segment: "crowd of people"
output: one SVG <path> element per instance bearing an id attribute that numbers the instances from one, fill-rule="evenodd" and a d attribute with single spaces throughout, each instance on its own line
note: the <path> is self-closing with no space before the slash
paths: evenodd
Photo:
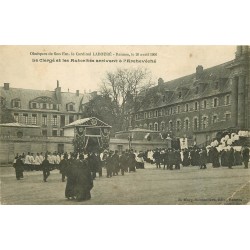
<path id="1" fill-rule="evenodd" d="M 222 150 L 220 153 L 215 147 L 205 148 L 192 147 L 187 149 L 177 150 L 171 148 L 167 149 L 159 149 L 136 152 L 132 149 L 121 152 L 104 150 L 100 152 L 97 150 L 93 152 L 81 154 L 69 153 L 63 153 L 53 152 L 55 153 L 46 152 L 45 154 L 41 153 L 34 154 L 29 152 L 27 155 L 23 154 L 16 156 L 13 163 L 16 173 L 16 180 L 23 178 L 23 171 L 43 171 L 43 181 L 46 182 L 52 170 L 57 169 L 61 172 L 61 182 L 67 181 L 65 192 L 66 199 L 74 199 L 79 201 L 91 199 L 90 191 L 93 187 L 93 182 L 97 177 L 102 177 L 104 167 L 106 170 L 106 177 L 110 178 L 119 174 L 123 175 L 127 172 L 135 172 L 139 168 L 144 168 L 144 163 L 148 162 L 157 166 L 155 167 L 170 170 L 180 170 L 181 167 L 198 166 L 202 169 L 207 169 L 207 163 L 211 163 L 214 168 L 225 166 L 231 169 L 234 166 L 244 164 L 244 168 L 248 168 L 249 156 L 249 148 L 243 146 L 241 151 L 235 151 L 232 146 L 229 150 Z"/>
<path id="2" fill-rule="evenodd" d="M 144 157 L 145 161 L 156 164 L 156 168 L 161 168 L 161 165 L 163 165 L 163 169 L 167 169 L 171 170 L 176 169 L 180 169 L 180 164 L 184 167 L 193 166 L 200 166 L 200 169 L 207 169 L 207 163 L 212 163 L 213 168 L 217 168 L 221 166 L 230 168 L 231 170 L 233 166 L 238 166 L 244 164 L 244 168 L 248 168 L 249 156 L 249 147 L 243 146 L 241 151 L 237 151 L 232 147 L 229 149 L 223 149 L 222 151 L 218 151 L 216 147 L 204 148 L 206 147 L 200 148 L 196 146 L 181 150 L 177 149 L 161 149 L 149 150 L 145 152 Z"/>
<path id="3" fill-rule="evenodd" d="M 144 168 L 142 156 L 138 157 L 131 149 L 118 155 L 118 151 L 111 151 L 105 150 L 99 153 L 97 150 L 93 152 L 84 154 L 64 153 L 53 152 L 55 153 L 46 152 L 45 154 L 41 153 L 37 153 L 35 157 L 33 153 L 28 152 L 27 155 L 23 154 L 17 154 L 13 163 L 16 173 L 16 179 L 19 180 L 23 178 L 23 171 L 43 171 L 43 181 L 46 182 L 52 170 L 57 169 L 60 171 L 62 178 L 62 182 L 67 181 L 65 192 L 65 197 L 68 199 L 74 199 L 79 201 L 91 199 L 90 191 L 93 187 L 93 182 L 97 176 L 102 177 L 103 173 L 103 168 L 105 168 L 107 173 L 106 177 L 111 178 L 112 176 L 123 175 L 127 172 L 136 172 L 136 168 Z"/>

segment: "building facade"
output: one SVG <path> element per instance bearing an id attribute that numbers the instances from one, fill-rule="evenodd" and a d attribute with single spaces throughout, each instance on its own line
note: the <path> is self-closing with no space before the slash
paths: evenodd
<path id="1" fill-rule="evenodd" d="M 129 118 L 129 124 L 131 128 L 143 128 L 168 133 L 173 137 L 187 138 L 200 145 L 210 143 L 216 132 L 227 129 L 250 130 L 250 46 L 238 46 L 234 60 L 204 70 L 201 65 L 197 66 L 195 73 L 165 83 L 161 78 L 158 81 L 158 86 L 152 88 L 147 91 L 142 98 L 146 97 L 147 101 L 142 105 L 138 111 L 132 112 Z"/>
<path id="2" fill-rule="evenodd" d="M 0 87 L 0 103 L 6 107 L 13 115 L 17 123 L 40 126 L 41 130 L 42 136 L 47 137 L 55 137 L 63 135 L 63 127 L 70 123 L 71 123 L 78 119 L 83 118 L 82 113 L 84 103 L 88 102 L 91 97 L 96 94 L 95 92 L 82 94 L 77 89 L 76 93 L 66 92 L 62 92 L 57 80 L 57 86 L 54 91 L 25 89 L 19 88 L 11 88 L 9 83 L 4 83 L 4 87 Z"/>

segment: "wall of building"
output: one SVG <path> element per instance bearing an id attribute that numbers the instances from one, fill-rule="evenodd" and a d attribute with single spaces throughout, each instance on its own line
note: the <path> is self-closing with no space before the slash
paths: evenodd
<path id="1" fill-rule="evenodd" d="M 49 152 L 54 152 L 60 150 L 58 149 L 64 147 L 64 152 L 71 152 L 73 151 L 73 147 L 72 142 L 73 138 L 57 137 L 51 137 L 47 138 L 39 137 L 27 137 L 19 138 L 15 137 L 7 138 L 1 135 L 0 140 L 0 164 L 8 163 L 12 163 L 14 158 L 15 157 L 17 153 L 22 155 L 22 153 L 26 154 L 29 152 L 34 153 L 34 154 L 42 152 L 44 153 L 48 151 Z"/>

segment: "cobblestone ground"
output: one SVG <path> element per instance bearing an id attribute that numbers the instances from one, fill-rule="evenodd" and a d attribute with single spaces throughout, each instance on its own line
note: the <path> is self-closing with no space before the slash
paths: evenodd
<path id="1" fill-rule="evenodd" d="M 162 204 L 241 204 L 247 204 L 250 200 L 250 169 L 243 169 L 243 166 L 238 166 L 231 170 L 223 167 L 214 170 L 210 165 L 207 170 L 201 170 L 197 167 L 187 167 L 171 171 L 170 170 L 156 169 L 154 165 L 146 164 L 146 169 L 139 169 L 134 173 L 126 173 L 124 177 L 120 175 L 110 178 L 106 178 L 104 169 L 104 176 L 94 181 L 94 187 L 91 192 L 92 196 L 91 200 L 83 202 L 69 201 L 64 198 L 64 192 L 66 183 L 61 182 L 61 176 L 57 170 L 52 171 L 47 183 L 42 182 L 42 172 L 24 172 L 24 180 L 16 181 L 13 167 L 0 167 L 1 179 L 1 204 L 35 204 L 71 205 L 80 204 L 84 205 L 111 204 L 149 204 L 153 205 Z"/>

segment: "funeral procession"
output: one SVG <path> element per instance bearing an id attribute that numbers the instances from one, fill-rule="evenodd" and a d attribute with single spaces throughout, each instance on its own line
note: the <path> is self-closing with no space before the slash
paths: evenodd
<path id="1" fill-rule="evenodd" d="M 225 61 L 211 61 L 211 65 L 205 66 L 202 60 L 191 68 L 191 73 L 183 74 L 164 80 L 156 67 L 174 68 L 179 67 L 177 62 L 159 66 L 157 62 L 143 66 L 126 64 L 111 66 L 101 73 L 90 67 L 98 67 L 96 63 L 88 64 L 89 78 L 99 77 L 98 86 L 91 90 L 86 90 L 83 83 L 74 91 L 73 83 L 66 83 L 59 64 L 48 64 L 48 67 L 59 67 L 51 78 L 37 74 L 36 82 L 42 79 L 55 79 L 47 85 L 41 82 L 34 89 L 32 84 L 19 86 L 16 78 L 7 77 L 7 73 L 20 78 L 26 75 L 18 70 L 14 73 L 6 66 L 6 74 L 0 87 L 0 146 L 1 204 L 12 205 L 137 205 L 245 205 L 250 203 L 250 174 L 249 167 L 250 145 L 250 46 L 232 46 Z M 72 77 L 80 78 L 83 74 L 78 73 L 77 63 L 71 66 Z M 51 69 L 44 69 L 43 75 Z M 203 58 L 207 56 L 204 49 Z M 86 64 L 79 65 L 87 68 Z"/>

